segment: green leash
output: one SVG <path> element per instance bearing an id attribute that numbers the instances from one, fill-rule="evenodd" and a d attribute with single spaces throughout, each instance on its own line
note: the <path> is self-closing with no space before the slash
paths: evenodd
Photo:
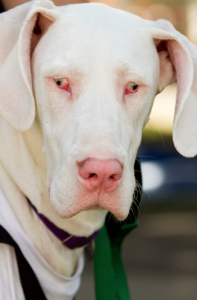
<path id="1" fill-rule="evenodd" d="M 95 240 L 94 268 L 95 282 L 95 286 L 96 300 L 131 300 L 125 272 L 121 256 L 121 249 L 122 243 L 127 234 L 139 225 L 136 220 L 138 213 L 142 195 L 142 189 L 140 188 L 142 185 L 141 169 L 139 160 L 137 157 L 134 166 L 135 178 L 139 185 L 138 189 L 135 190 L 134 195 L 134 200 L 132 204 L 131 210 L 128 218 L 124 222 L 124 224 L 122 224 L 113 217 L 108 214 L 105 224 L 99 233 Z"/>
<path id="2" fill-rule="evenodd" d="M 106 225 L 101 229 L 95 241 L 95 255 L 94 260 L 95 280 L 95 284 L 96 300 L 129 300 L 131 299 L 128 286 L 123 264 L 121 256 L 121 249 L 122 243 L 126 235 L 133 229 L 138 226 L 138 222 L 136 220 L 135 222 L 119 226 L 119 229 L 115 236 L 110 238 L 107 230 Z"/>

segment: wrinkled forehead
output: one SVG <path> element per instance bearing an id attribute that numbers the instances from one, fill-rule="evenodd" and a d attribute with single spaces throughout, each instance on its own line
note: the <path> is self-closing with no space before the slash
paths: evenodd
<path id="1" fill-rule="evenodd" d="M 102 71 L 104 67 L 110 71 L 115 71 L 119 73 L 132 71 L 140 76 L 144 77 L 151 80 L 151 73 L 153 69 L 152 65 L 155 64 L 154 49 L 154 44 L 148 30 L 149 23 L 141 18 L 126 12 L 108 7 L 103 4 L 87 4 L 69 5 L 61 8 L 62 18 L 52 27 L 55 32 L 52 39 L 48 40 L 48 53 L 45 53 L 45 60 L 50 59 L 51 53 L 56 53 L 54 64 L 61 64 L 65 62 L 65 66 L 81 70 L 87 71 L 96 67 Z"/>

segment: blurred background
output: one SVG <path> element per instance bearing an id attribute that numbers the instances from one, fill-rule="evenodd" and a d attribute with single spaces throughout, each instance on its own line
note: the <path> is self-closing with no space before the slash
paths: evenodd
<path id="1" fill-rule="evenodd" d="M 172 142 L 172 131 L 176 92 L 176 84 L 168 87 L 156 97 L 149 122 L 144 130 L 142 144 L 138 153 L 142 163 L 143 179 L 143 197 L 139 216 L 140 226 L 126 238 L 123 247 L 123 257 L 133 300 L 197 300 L 197 158 L 185 158 L 178 154 Z M 101 0 L 102 3 L 134 13 L 146 19 L 155 20 L 161 18 L 169 20 L 177 30 L 186 35 L 197 46 L 197 1 L 181 0 L 154 0 Z M 82 280 L 81 288 L 77 296 L 77 300 L 95 300 L 94 293 L 93 263 L 87 262 Z M 88 2 L 98 2 L 94 0 Z"/>

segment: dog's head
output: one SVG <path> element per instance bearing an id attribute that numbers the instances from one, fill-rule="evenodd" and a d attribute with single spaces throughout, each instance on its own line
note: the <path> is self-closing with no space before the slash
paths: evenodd
<path id="1" fill-rule="evenodd" d="M 15 23 L 10 21 L 8 16 L 14 15 L 21 27 L 19 35 L 10 33 L 14 30 L 1 31 L 1 45 L 0 89 L 1 93 L 0 112 L 11 125 L 18 130 L 25 131 L 31 126 L 35 116 L 35 105 L 42 125 L 44 140 L 43 151 L 46 155 L 47 167 L 47 178 L 51 201 L 55 210 L 60 216 L 68 218 L 84 210 L 109 210 L 120 220 L 125 219 L 129 212 L 136 184 L 134 176 L 134 164 L 143 129 L 149 117 L 155 95 L 169 84 L 178 81 L 178 88 L 174 122 L 173 137 L 176 148 L 184 156 L 194 156 L 197 152 L 197 93 L 195 85 L 197 49 L 167 21 L 161 20 L 155 22 L 144 20 L 134 15 L 99 4 L 85 4 L 73 5 L 57 8 L 49 0 L 39 0 L 19 7 L 13 12 L 1 15 L 1 23 L 12 27 Z"/>

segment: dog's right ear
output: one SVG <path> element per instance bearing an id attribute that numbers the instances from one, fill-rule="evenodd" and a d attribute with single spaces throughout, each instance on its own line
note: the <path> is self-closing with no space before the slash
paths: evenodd
<path id="1" fill-rule="evenodd" d="M 0 87 L 0 113 L 16 130 L 24 131 L 30 128 L 34 120 L 35 114 L 35 104 L 32 87 L 31 68 L 31 56 L 35 47 L 39 41 L 53 22 L 60 17 L 60 13 L 56 9 L 52 1 L 46 0 L 35 0 L 19 6 L 11 10 L 0 15 Z"/>

